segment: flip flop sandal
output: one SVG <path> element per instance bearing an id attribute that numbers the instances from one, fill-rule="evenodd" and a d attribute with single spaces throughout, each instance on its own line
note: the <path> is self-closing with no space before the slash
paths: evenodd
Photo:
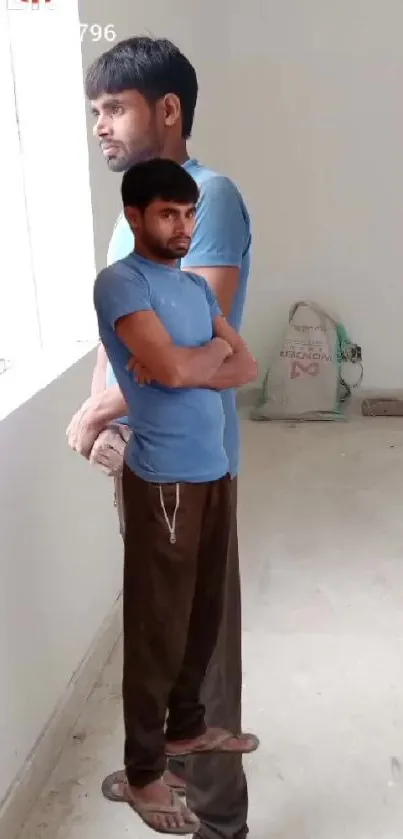
<path id="1" fill-rule="evenodd" d="M 110 801 L 118 803 L 126 803 L 126 796 L 124 795 L 123 788 L 127 783 L 125 770 L 122 769 L 108 775 L 103 781 L 101 788 L 103 796 Z M 168 783 L 165 779 L 165 782 L 169 788 L 182 798 L 186 797 L 186 784 L 184 781 L 182 784 Z"/>
<path id="2" fill-rule="evenodd" d="M 191 813 L 181 802 L 177 795 L 171 790 L 170 796 L 172 804 L 163 806 L 144 804 L 134 800 L 128 792 L 128 785 L 122 789 L 126 789 L 125 801 L 149 828 L 158 833 L 176 835 L 185 835 L 197 833 L 200 828 L 200 821 L 192 814 L 193 818 L 186 820 L 187 813 Z M 176 816 L 181 814 L 182 812 L 185 823 L 183 827 L 169 828 L 170 827 L 163 828 L 154 824 L 152 820 L 154 816 L 162 815 L 169 816 Z"/>
<path id="3" fill-rule="evenodd" d="M 181 741 L 166 742 L 166 756 L 171 758 L 180 757 L 184 757 L 192 755 L 228 753 L 226 754 L 248 754 L 257 750 L 259 746 L 259 740 L 254 734 L 244 733 L 239 735 L 235 735 L 225 729 L 215 728 L 208 728 L 204 735 L 196 740 L 193 745 L 181 745 Z M 232 746 L 234 741 L 237 741 L 237 747 Z"/>

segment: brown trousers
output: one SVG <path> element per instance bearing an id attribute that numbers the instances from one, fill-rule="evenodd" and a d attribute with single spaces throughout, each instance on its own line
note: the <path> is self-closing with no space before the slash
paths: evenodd
<path id="1" fill-rule="evenodd" d="M 222 620 L 231 520 L 231 482 L 229 477 L 203 484 L 153 484 L 142 480 L 125 464 L 123 472 L 123 489 L 125 533 L 123 609 L 124 615 L 124 654 L 123 695 L 125 730 L 125 765 L 129 784 L 141 787 L 161 776 L 165 768 L 165 738 L 176 741 L 200 735 L 205 729 L 205 710 L 200 695 L 207 669 L 217 643 Z"/>
<path id="2" fill-rule="evenodd" d="M 241 597 L 237 524 L 237 478 L 231 482 L 231 524 L 224 599 L 223 618 L 217 643 L 204 680 L 201 697 L 206 709 L 205 721 L 208 726 L 222 726 L 238 734 L 241 730 L 242 668 L 241 631 Z M 242 755 L 197 756 L 183 761 L 170 761 L 170 769 L 187 780 L 188 788 L 187 797 L 188 803 L 201 821 L 199 836 L 205 839 L 242 839 L 247 835 L 248 793 L 246 777 L 243 768 Z"/>

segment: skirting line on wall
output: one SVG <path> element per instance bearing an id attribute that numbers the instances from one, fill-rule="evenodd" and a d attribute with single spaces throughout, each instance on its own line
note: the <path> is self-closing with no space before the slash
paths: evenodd
<path id="1" fill-rule="evenodd" d="M 17 839 L 20 832 L 56 764 L 70 733 L 110 656 L 121 634 L 122 629 L 121 608 L 121 598 L 119 597 L 96 637 L 87 655 L 74 675 L 63 697 L 17 777 L 0 807 L 0 835 L 12 839 Z"/>

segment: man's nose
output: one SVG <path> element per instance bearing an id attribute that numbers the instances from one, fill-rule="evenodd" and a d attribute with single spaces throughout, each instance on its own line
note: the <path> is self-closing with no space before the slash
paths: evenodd
<path id="1" fill-rule="evenodd" d="M 188 227 L 189 227 L 187 219 L 180 216 L 178 216 L 176 220 L 176 231 L 177 235 L 182 235 L 180 234 L 188 235 Z"/>
<path id="2" fill-rule="evenodd" d="M 100 138 L 110 136 L 111 132 L 109 121 L 104 116 L 100 115 L 97 120 L 94 126 L 94 134 Z"/>

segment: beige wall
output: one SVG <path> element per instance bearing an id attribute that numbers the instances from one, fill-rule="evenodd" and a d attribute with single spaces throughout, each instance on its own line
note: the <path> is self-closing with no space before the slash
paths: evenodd
<path id="1" fill-rule="evenodd" d="M 358 342 L 363 344 L 367 386 L 400 386 L 403 379 L 400 339 L 403 298 L 403 248 L 401 230 L 403 212 L 403 3 L 399 0 L 250 0 L 249 4 L 225 0 L 193 3 L 183 0 L 106 1 L 80 0 L 81 21 L 114 23 L 119 38 L 146 32 L 172 37 L 184 50 L 198 69 L 201 92 L 192 150 L 205 162 L 233 176 L 244 192 L 253 215 L 255 239 L 253 272 L 244 331 L 263 362 L 282 328 L 289 304 L 303 295 L 336 309 Z M 90 146 L 98 264 L 103 263 L 111 227 L 118 205 L 119 177 L 108 173 L 94 145 Z M 105 46 L 84 41 L 84 65 Z"/>

